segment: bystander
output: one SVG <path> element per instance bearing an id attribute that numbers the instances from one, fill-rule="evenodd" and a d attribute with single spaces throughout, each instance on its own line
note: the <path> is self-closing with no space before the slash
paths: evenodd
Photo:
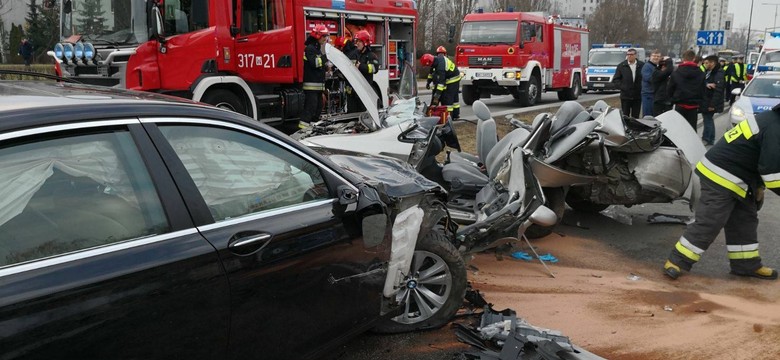
<path id="1" fill-rule="evenodd" d="M 688 50 L 683 53 L 682 62 L 672 74 L 669 81 L 668 87 L 668 91 L 671 101 L 674 105 L 674 109 L 686 119 L 696 132 L 697 127 L 697 118 L 698 110 L 702 100 L 703 94 L 705 73 L 701 71 L 698 65 L 695 61 L 695 54 L 692 50 Z"/>
<path id="2" fill-rule="evenodd" d="M 643 65 L 641 73 L 642 75 L 641 101 L 642 113 L 643 116 L 651 116 L 655 115 L 653 111 L 655 90 L 652 83 L 652 74 L 658 69 L 661 58 L 661 54 L 659 50 L 655 49 L 651 54 L 649 61 Z"/>
<path id="3" fill-rule="evenodd" d="M 620 91 L 621 108 L 624 115 L 636 118 L 640 117 L 641 101 L 642 74 L 641 71 L 644 63 L 636 59 L 637 52 L 635 48 L 630 48 L 626 53 L 626 60 L 617 65 L 615 75 L 612 81 Z"/>

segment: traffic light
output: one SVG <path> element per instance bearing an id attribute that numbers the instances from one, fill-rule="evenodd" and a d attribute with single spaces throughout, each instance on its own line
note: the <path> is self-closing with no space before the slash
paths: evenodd
<path id="1" fill-rule="evenodd" d="M 730 30 L 731 26 L 731 22 L 732 21 L 728 20 L 724 22 L 726 23 L 725 24 L 724 26 L 725 30 Z"/>

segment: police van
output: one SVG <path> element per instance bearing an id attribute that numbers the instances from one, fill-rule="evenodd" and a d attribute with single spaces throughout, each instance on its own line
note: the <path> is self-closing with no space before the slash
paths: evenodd
<path id="1" fill-rule="evenodd" d="M 626 59 L 626 53 L 628 49 L 633 48 L 637 51 L 637 60 L 645 61 L 646 57 L 645 49 L 631 44 L 593 44 L 589 53 L 588 64 L 586 71 L 586 81 L 584 88 L 589 91 L 598 90 L 616 90 L 618 89 L 612 82 L 616 69 L 617 65 Z"/>

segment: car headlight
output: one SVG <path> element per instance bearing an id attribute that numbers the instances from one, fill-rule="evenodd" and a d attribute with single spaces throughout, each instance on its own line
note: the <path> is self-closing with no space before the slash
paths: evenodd
<path id="1" fill-rule="evenodd" d="M 78 60 L 82 59 L 84 55 L 84 44 L 80 42 L 78 42 L 74 44 L 74 57 L 77 61 Z"/>
<path id="2" fill-rule="evenodd" d="M 72 61 L 74 58 L 75 50 L 73 44 L 68 43 L 64 43 L 66 44 L 63 44 L 64 51 L 63 52 L 63 59 L 67 61 Z"/>
<path id="3" fill-rule="evenodd" d="M 519 71 L 513 71 L 509 72 L 505 72 L 503 75 L 505 79 L 520 79 L 521 77 L 521 72 Z"/>
<path id="4" fill-rule="evenodd" d="M 730 110 L 731 122 L 733 123 L 737 123 L 747 119 L 745 112 L 742 108 L 736 105 L 733 105 L 731 111 Z"/>
<path id="5" fill-rule="evenodd" d="M 64 47 L 62 43 L 56 43 L 54 47 L 54 53 L 56 58 L 62 60 L 64 55 Z"/>
<path id="6" fill-rule="evenodd" d="M 93 44 L 89 43 L 84 43 L 84 59 L 87 61 L 91 61 L 95 56 L 95 48 Z"/>

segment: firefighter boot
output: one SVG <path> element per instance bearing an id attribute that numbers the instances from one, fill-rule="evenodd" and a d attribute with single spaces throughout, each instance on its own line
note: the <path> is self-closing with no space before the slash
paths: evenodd
<path id="1" fill-rule="evenodd" d="M 758 269 L 752 272 L 746 273 L 731 271 L 731 275 L 732 274 L 740 276 L 754 277 L 767 280 L 774 280 L 778 279 L 778 272 L 770 267 L 763 266 Z"/>
<path id="2" fill-rule="evenodd" d="M 681 275 L 681 271 L 680 267 L 676 265 L 669 260 L 667 260 L 664 266 L 664 273 L 673 280 L 675 280 Z"/>

